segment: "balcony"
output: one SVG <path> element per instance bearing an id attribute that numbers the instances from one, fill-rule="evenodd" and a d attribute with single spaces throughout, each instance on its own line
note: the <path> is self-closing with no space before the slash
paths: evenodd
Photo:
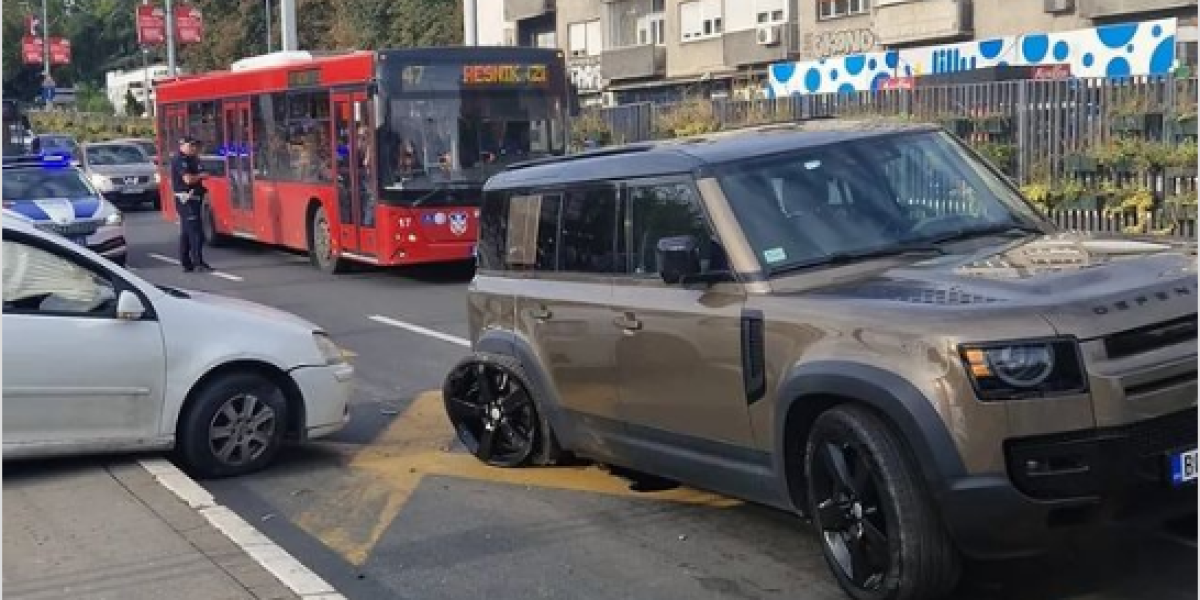
<path id="1" fill-rule="evenodd" d="M 662 75 L 665 70 L 666 47 L 662 46 L 648 45 L 640 45 L 606 50 L 601 55 L 601 69 L 607 79 L 612 80 L 622 80 L 654 77 Z"/>
<path id="2" fill-rule="evenodd" d="M 796 23 L 790 22 L 764 26 L 772 29 L 771 33 L 764 33 L 764 38 L 760 40 L 758 28 L 726 32 L 722 37 L 724 48 L 724 59 L 728 66 L 745 66 L 784 61 L 797 50 L 798 28 Z"/>
<path id="3" fill-rule="evenodd" d="M 1194 13 L 1197 4 L 1197 0 L 1078 0 L 1080 15 L 1087 18 L 1102 18 L 1119 17 L 1137 13 L 1186 8 L 1191 8 Z"/>
<path id="4" fill-rule="evenodd" d="M 504 17 L 506 21 L 514 22 L 539 17 L 555 11 L 555 4 L 554 0 L 504 0 Z"/>
<path id="5" fill-rule="evenodd" d="M 874 19 L 874 26 L 877 43 L 883 45 L 893 45 L 968 37 L 974 33 L 971 20 L 972 10 L 970 0 L 919 0 L 908 2 L 896 2 L 879 3 Z M 1128 0 L 1132 2 L 1139 2 L 1142 0 Z"/>

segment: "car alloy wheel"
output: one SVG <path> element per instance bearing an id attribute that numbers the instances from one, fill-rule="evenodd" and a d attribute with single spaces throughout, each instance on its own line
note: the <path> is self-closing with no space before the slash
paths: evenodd
<path id="1" fill-rule="evenodd" d="M 823 542 L 837 567 L 847 579 L 862 590 L 875 591 L 880 589 L 891 565 L 891 550 L 888 536 L 890 529 L 886 511 L 882 508 L 878 480 L 862 448 L 846 442 L 822 440 L 818 446 L 812 484 L 816 507 L 815 517 Z"/>
<path id="2" fill-rule="evenodd" d="M 274 409 L 268 404 L 261 401 L 254 394 L 242 393 L 229 398 L 214 414 L 209 425 L 208 434 L 210 449 L 214 457 L 229 466 L 241 466 L 253 461 L 263 454 L 272 444 L 277 419 Z"/>
<path id="3" fill-rule="evenodd" d="M 529 391 L 518 379 L 501 366 L 480 362 L 470 362 L 460 366 L 448 379 L 451 383 L 447 387 L 445 401 L 448 415 L 460 439 L 467 449 L 481 461 L 495 466 L 512 467 L 524 464 L 535 451 L 539 423 L 534 403 Z"/>

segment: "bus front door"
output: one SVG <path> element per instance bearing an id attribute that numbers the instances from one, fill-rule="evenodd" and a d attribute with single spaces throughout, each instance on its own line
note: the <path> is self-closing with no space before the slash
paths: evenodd
<path id="1" fill-rule="evenodd" d="M 229 224 L 234 234 L 253 237 L 255 232 L 254 223 L 253 170 L 251 158 L 252 146 L 250 108 L 248 100 L 237 100 L 224 102 L 224 113 L 226 128 L 226 140 L 227 174 L 229 182 Z M 214 217 L 221 221 L 222 216 L 217 213 Z"/>
<path id="2" fill-rule="evenodd" d="M 379 256 L 376 237 L 376 194 L 373 138 L 374 134 L 373 111 L 364 91 L 336 92 L 333 98 L 338 164 L 338 238 L 342 256 L 378 263 L 383 257 Z"/>

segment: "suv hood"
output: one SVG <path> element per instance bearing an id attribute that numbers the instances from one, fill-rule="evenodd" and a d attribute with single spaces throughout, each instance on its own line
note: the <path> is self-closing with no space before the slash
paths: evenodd
<path id="1" fill-rule="evenodd" d="M 136 176 L 151 176 L 155 173 L 156 169 L 155 165 L 151 163 L 136 163 L 132 164 L 108 165 L 89 165 L 86 170 L 87 172 L 109 177 Z"/>
<path id="2" fill-rule="evenodd" d="M 1060 333 L 1090 339 L 1112 332 L 1149 325 L 1196 312 L 1197 290 L 1196 244 L 1170 240 L 1145 241 L 1080 234 L 1059 234 L 1031 238 L 969 253 L 947 255 L 896 268 L 821 290 L 818 294 L 856 300 L 862 300 L 956 307 L 991 305 L 997 308 L 1026 307 L 1044 317 Z"/>

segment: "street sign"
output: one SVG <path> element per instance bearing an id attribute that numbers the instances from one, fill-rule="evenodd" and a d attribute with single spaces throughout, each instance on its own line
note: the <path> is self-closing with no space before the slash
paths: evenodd
<path id="1" fill-rule="evenodd" d="M 159 6 L 143 5 L 137 6 L 136 19 L 138 41 L 141 46 L 161 45 L 165 42 L 165 10 Z"/>
<path id="2" fill-rule="evenodd" d="M 42 98 L 45 103 L 49 103 L 53 101 L 55 97 L 56 92 L 56 88 L 52 86 L 42 87 Z"/>

